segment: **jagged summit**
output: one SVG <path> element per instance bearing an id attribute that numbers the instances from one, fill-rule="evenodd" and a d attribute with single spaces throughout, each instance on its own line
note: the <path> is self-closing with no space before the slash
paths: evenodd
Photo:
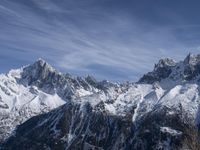
<path id="1" fill-rule="evenodd" d="M 80 77 L 59 73 L 41 58 L 31 65 L 24 67 L 18 71 L 11 71 L 10 75 L 4 75 L 0 76 L 0 115 L 0 141 L 5 142 L 2 149 L 32 149 L 34 150 L 41 149 L 114 149 L 118 150 L 133 149 L 188 149 L 192 142 L 196 140 L 194 135 L 198 132 L 200 121 L 200 107 L 199 86 L 198 81 L 200 72 L 199 61 L 199 55 L 193 55 L 189 54 L 184 61 L 176 62 L 170 58 L 162 59 L 156 64 L 152 72 L 145 74 L 138 83 L 126 83 L 120 84 L 114 83 L 104 80 L 99 82 L 93 76 Z M 185 137 L 193 141 L 185 141 Z M 30 120 L 24 123 L 28 118 Z"/>
<path id="2" fill-rule="evenodd" d="M 176 61 L 170 58 L 163 58 L 165 59 L 160 59 L 158 63 L 156 64 L 155 65 L 154 70 L 159 70 L 157 69 L 168 67 L 172 67 L 176 65 Z"/>
<path id="3" fill-rule="evenodd" d="M 51 73 L 62 74 L 55 69 L 48 63 L 43 59 L 42 58 L 38 58 L 34 63 L 27 65 L 20 67 L 22 68 L 16 69 L 12 69 L 8 72 L 5 75 L 6 75 L 11 78 L 17 79 L 21 81 L 23 80 L 23 83 L 27 82 L 27 84 L 30 84 L 31 81 L 29 80 L 41 80 L 43 78 L 48 77 L 49 73 Z M 1 74 L 3 75 L 5 74 Z"/>
<path id="4" fill-rule="evenodd" d="M 42 58 L 41 57 L 37 59 L 36 62 L 40 62 L 45 63 L 47 62 Z"/>
<path id="5" fill-rule="evenodd" d="M 200 54 L 195 55 L 190 53 L 189 53 L 186 58 L 182 61 L 179 62 L 175 62 L 173 59 L 167 58 L 159 60 L 159 61 L 155 66 L 153 71 L 146 74 L 138 81 L 141 83 L 150 83 L 159 82 L 166 79 L 173 80 L 177 80 L 185 82 L 185 81 L 198 80 L 200 79 Z"/>
<path id="6" fill-rule="evenodd" d="M 23 82 L 27 82 L 28 85 L 30 85 L 30 84 L 38 82 L 39 83 L 46 80 L 51 78 L 57 74 L 59 74 L 59 72 L 57 71 L 49 64 L 44 60 L 40 58 L 37 61 L 32 64 L 27 66 L 23 68 L 23 70 L 21 74 L 21 80 L 23 80 Z"/>
<path id="7" fill-rule="evenodd" d="M 52 66 L 43 59 L 41 58 L 39 58 L 39 59 L 35 61 L 32 65 L 27 66 L 26 68 L 29 67 L 33 69 L 37 69 L 36 70 L 41 68 L 44 69 L 54 72 L 52 71 L 56 71 Z"/>
<path id="8" fill-rule="evenodd" d="M 185 59 L 184 60 L 184 64 L 196 65 L 196 64 L 200 62 L 200 54 L 194 55 L 196 54 L 189 53 Z"/>
<path id="9" fill-rule="evenodd" d="M 9 73 L 0 75 L 0 121 L 0 142 L 9 136 L 9 134 L 15 129 L 16 125 L 20 124 L 26 120 L 31 117 L 51 110 L 64 104 L 64 103 L 80 97 L 90 95 L 99 91 L 98 81 L 97 83 L 94 78 L 90 77 L 85 78 L 64 74 L 57 71 L 43 59 L 39 59 L 32 64 L 26 66 L 19 69 L 11 70 Z"/>
<path id="10" fill-rule="evenodd" d="M 58 88 L 60 92 L 62 88 L 67 88 L 71 89 L 67 91 L 70 92 L 64 95 L 72 95 L 69 93 L 74 93 L 77 89 L 82 88 L 85 90 L 89 90 L 93 91 L 94 89 L 92 88 L 103 89 L 104 89 L 115 85 L 111 83 L 103 81 L 97 81 L 93 76 L 89 75 L 85 77 L 75 76 L 71 75 L 67 73 L 61 73 L 56 70 L 44 60 L 40 58 L 34 63 L 24 68 L 21 74 L 21 77 L 20 82 L 26 85 L 34 85 L 46 91 L 46 90 L 51 91 L 50 94 Z"/>
<path id="11" fill-rule="evenodd" d="M 152 72 L 149 72 L 142 77 L 139 81 L 141 83 L 150 83 L 150 84 L 158 81 L 158 82 L 162 80 L 160 79 L 164 79 L 168 77 L 169 77 L 169 76 L 172 72 L 172 68 L 174 68 L 177 64 L 174 60 L 169 58 L 164 58 L 166 59 L 160 59 L 158 63 L 157 64 L 156 63 Z"/>

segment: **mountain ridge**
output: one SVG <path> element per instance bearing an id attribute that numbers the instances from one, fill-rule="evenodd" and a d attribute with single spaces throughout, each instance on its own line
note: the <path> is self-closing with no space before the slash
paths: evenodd
<path id="1" fill-rule="evenodd" d="M 0 110 L 1 114 L 6 107 L 11 107 L 7 99 L 11 102 L 15 102 L 13 116 L 11 116 L 12 113 L 7 116 L 8 120 L 1 118 L 3 127 L 1 132 L 2 136 L 3 148 L 10 149 L 17 147 L 21 150 L 29 148 L 32 149 L 127 149 L 193 149 L 199 146 L 198 136 L 199 120 L 200 108 L 199 86 L 200 76 L 200 55 L 195 55 L 189 54 L 183 61 L 177 62 L 168 58 L 160 60 L 155 66 L 153 71 L 146 74 L 136 83 L 132 82 L 118 84 L 107 81 L 97 81 L 92 77 L 88 76 L 84 78 L 72 76 L 58 72 L 42 59 L 40 59 L 33 64 L 22 68 L 19 72 L 13 71 L 6 75 L 1 75 L 0 80 L 0 86 L 5 88 L 0 88 L 0 95 L 4 95 L 0 103 L 3 107 Z M 25 91 L 14 91 L 8 84 L 12 84 Z M 18 92 L 22 95 L 27 95 L 19 99 Z M 9 121 L 17 118 L 21 121 Z M 25 101 L 27 101 L 26 105 L 20 103 Z M 36 106 L 41 109 L 35 111 Z M 20 115 L 14 115 L 16 112 Z M 15 129 L 18 124 L 19 126 Z"/>

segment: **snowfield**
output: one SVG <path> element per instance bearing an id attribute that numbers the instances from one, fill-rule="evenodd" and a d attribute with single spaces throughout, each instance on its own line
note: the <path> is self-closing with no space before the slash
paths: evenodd
<path id="1" fill-rule="evenodd" d="M 46 113 L 56 108 L 69 102 L 80 104 L 82 109 L 85 109 L 85 105 L 89 104 L 93 109 L 94 112 L 99 111 L 114 116 L 131 118 L 132 124 L 136 124 L 145 116 L 152 112 L 161 111 L 165 108 L 169 108 L 167 114 L 172 116 L 178 112 L 187 116 L 186 118 L 195 124 L 199 124 L 199 106 L 200 102 L 199 93 L 199 81 L 200 77 L 198 67 L 200 60 L 194 59 L 197 56 L 188 55 L 185 60 L 177 63 L 170 59 L 162 59 L 155 66 L 154 70 L 146 74 L 136 83 L 114 83 L 107 81 L 97 81 L 91 77 L 75 77 L 58 72 L 42 59 L 40 59 L 33 64 L 24 67 L 20 69 L 12 70 L 9 73 L 0 75 L 0 111 L 1 115 L 0 130 L 1 130 L 0 135 L 2 141 L 9 137 L 16 127 L 32 117 L 41 114 Z M 181 132 L 171 128 L 163 126 L 164 127 L 160 127 L 160 131 L 173 135 L 181 134 Z M 68 134 L 68 139 L 72 139 L 74 135 L 70 131 Z"/>

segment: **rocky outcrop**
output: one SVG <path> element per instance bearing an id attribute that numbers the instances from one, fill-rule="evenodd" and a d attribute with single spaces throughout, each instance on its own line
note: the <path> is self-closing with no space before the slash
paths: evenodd
<path id="1" fill-rule="evenodd" d="M 94 86 L 95 82 L 97 84 L 95 80 L 90 77 L 89 76 L 85 78 L 79 77 L 74 77 L 68 74 L 63 74 L 57 71 L 46 62 L 44 60 L 40 59 L 39 60 L 35 62 L 35 63 L 24 68 L 23 69 L 19 83 L 23 84 L 27 86 L 35 86 L 47 93 L 51 94 L 54 93 L 58 93 L 58 95 L 64 99 L 68 100 L 72 99 L 73 96 L 76 96 L 77 92 L 78 89 L 82 89 L 86 91 L 89 91 L 94 92 L 94 91 L 97 86 Z"/>
<path id="2" fill-rule="evenodd" d="M 149 83 L 151 84 L 155 82 L 159 82 L 164 79 L 178 80 L 182 81 L 186 80 L 187 81 L 195 80 L 195 79 L 199 80 L 200 70 L 200 55 L 197 55 L 189 54 L 184 60 L 177 63 L 173 60 L 168 58 L 164 59 L 161 59 L 155 66 L 153 71 L 146 74 L 139 80 L 139 83 Z"/>
<path id="3" fill-rule="evenodd" d="M 18 125 L 22 123 L 33 116 L 41 114 L 49 111 L 67 102 L 84 96 L 93 94 L 98 92 L 104 89 L 106 91 L 102 82 L 98 82 L 93 78 L 89 76 L 85 78 L 72 76 L 68 74 L 63 74 L 57 71 L 52 67 L 48 63 L 41 59 L 38 59 L 35 63 L 16 70 L 11 70 L 9 73 L 0 75 L 0 131 L 0 143 L 6 139 L 11 133 L 15 128 Z"/>
<path id="4" fill-rule="evenodd" d="M 141 83 L 150 83 L 150 84 L 155 82 L 157 81 L 161 81 L 163 79 L 167 78 L 172 73 L 172 69 L 176 66 L 176 62 L 172 59 L 166 58 L 167 59 L 162 59 L 156 64 L 155 65 L 154 69 L 153 71 L 146 74 L 138 81 Z"/>
<path id="5" fill-rule="evenodd" d="M 189 54 L 184 61 L 176 62 L 171 59 L 162 59 L 155 66 L 154 70 L 144 75 L 137 84 L 128 82 L 120 84 L 110 82 L 106 80 L 98 82 L 93 76 L 81 77 L 75 77 L 68 74 L 64 74 L 60 73 L 54 69 L 47 63 L 40 59 L 32 65 L 24 67 L 20 70 L 12 71 L 6 75 L 0 75 L 0 111 L 1 115 L 0 130 L 0 139 L 5 142 L 1 145 L 1 149 L 17 149 L 21 150 L 30 149 L 34 150 L 38 149 L 67 150 L 79 149 L 88 150 L 88 149 L 123 150 L 131 149 L 140 150 L 180 150 L 185 149 L 198 150 L 199 148 L 200 101 L 199 90 L 199 68 L 200 56 Z M 9 137 L 6 141 L 3 140 Z"/>
<path id="6" fill-rule="evenodd" d="M 34 117 L 18 127 L 14 135 L 8 139 L 8 140 L 2 147 L 3 149 L 12 150 L 12 149 L 21 150 L 31 149 L 33 150 L 42 149 L 46 150 L 50 149 L 55 150 L 70 150 L 74 149 L 79 150 L 86 150 L 90 149 L 101 150 L 121 150 L 132 149 L 149 150 L 172 149 L 177 150 L 191 147 L 190 140 L 194 135 L 191 133 L 198 132 L 194 129 L 190 128 L 190 124 L 184 122 L 179 111 L 173 114 L 169 114 L 169 108 L 163 107 L 145 114 L 137 123 L 133 123 L 131 118 L 110 115 L 99 111 L 94 111 L 89 103 L 82 106 L 73 103 L 69 103 L 46 114 Z"/>

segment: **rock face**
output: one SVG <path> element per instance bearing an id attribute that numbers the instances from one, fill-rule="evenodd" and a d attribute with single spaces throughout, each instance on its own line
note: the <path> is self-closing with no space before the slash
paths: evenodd
<path id="1" fill-rule="evenodd" d="M 168 114 L 169 110 L 165 107 L 161 109 L 152 111 L 142 117 L 137 124 L 133 124 L 131 117 L 126 116 L 126 117 L 111 115 L 98 111 L 94 111 L 90 104 L 88 103 L 81 107 L 82 106 L 72 103 L 68 103 L 54 110 L 49 113 L 34 117 L 18 127 L 16 132 L 2 147 L 9 150 L 16 149 L 16 150 L 37 149 L 42 149 L 46 150 L 51 149 L 55 150 L 74 149 L 80 150 L 85 149 L 85 150 L 92 149 L 99 150 L 106 149 L 104 150 L 138 149 L 150 150 L 159 149 L 183 149 L 189 148 L 193 149 L 193 147 L 198 148 L 197 142 L 191 146 L 192 139 L 189 137 L 196 138 L 193 140 L 198 140 L 198 137 L 193 137 L 197 130 L 193 128 L 183 121 L 179 112 L 172 114 Z"/>
<path id="2" fill-rule="evenodd" d="M 179 79 L 183 81 L 184 80 L 188 80 L 186 81 L 197 79 L 199 79 L 200 69 L 200 54 L 198 55 L 189 54 L 183 61 L 177 63 L 173 60 L 168 58 L 164 59 L 162 59 L 156 64 L 154 69 L 153 71 L 146 74 L 138 81 L 141 83 L 150 83 L 159 82 L 164 79 L 172 79 L 176 80 Z"/>
<path id="3" fill-rule="evenodd" d="M 23 68 L 19 71 L 12 71 L 6 75 L 2 75 L 0 84 L 2 88 L 0 91 L 1 98 L 0 105 L 0 111 L 5 117 L 1 119 L 1 126 L 6 125 L 6 129 L 1 128 L 2 140 L 1 148 L 10 150 L 15 149 L 24 150 L 29 149 L 36 150 L 38 149 L 51 150 L 72 150 L 76 149 L 85 150 L 91 149 L 98 150 L 126 150 L 130 149 L 143 150 L 178 150 L 187 149 L 196 150 L 200 149 L 199 140 L 200 107 L 199 86 L 200 73 L 199 68 L 200 56 L 189 54 L 184 61 L 176 62 L 171 59 L 162 59 L 155 66 L 154 70 L 146 74 L 136 83 L 127 83 L 119 84 L 106 81 L 96 81 L 93 77 L 89 76 L 85 78 L 77 77 L 59 73 L 44 61 L 40 59 L 36 63 Z M 11 88 L 10 84 L 17 86 L 16 89 Z"/>
<path id="4" fill-rule="evenodd" d="M 176 66 L 176 62 L 174 60 L 167 58 L 165 59 L 163 59 L 159 60 L 158 64 L 155 64 L 155 66 L 153 72 L 150 72 L 146 74 L 141 78 L 139 82 L 154 83 L 152 82 L 161 81 L 163 79 L 167 78 L 172 73 L 172 69 Z"/>
<path id="5" fill-rule="evenodd" d="M 91 84 L 85 78 L 77 77 L 73 77 L 69 75 L 62 74 L 54 69 L 47 63 L 44 60 L 40 59 L 33 64 L 16 70 L 11 70 L 9 73 L 0 75 L 0 121 L 0 142 L 4 140 L 9 136 L 16 126 L 22 123 L 33 116 L 47 112 L 62 105 L 67 102 L 78 97 L 89 95 L 93 93 L 98 92 L 98 88 L 94 87 L 94 84 L 98 85 L 98 83 L 94 83 L 95 81 Z"/>

